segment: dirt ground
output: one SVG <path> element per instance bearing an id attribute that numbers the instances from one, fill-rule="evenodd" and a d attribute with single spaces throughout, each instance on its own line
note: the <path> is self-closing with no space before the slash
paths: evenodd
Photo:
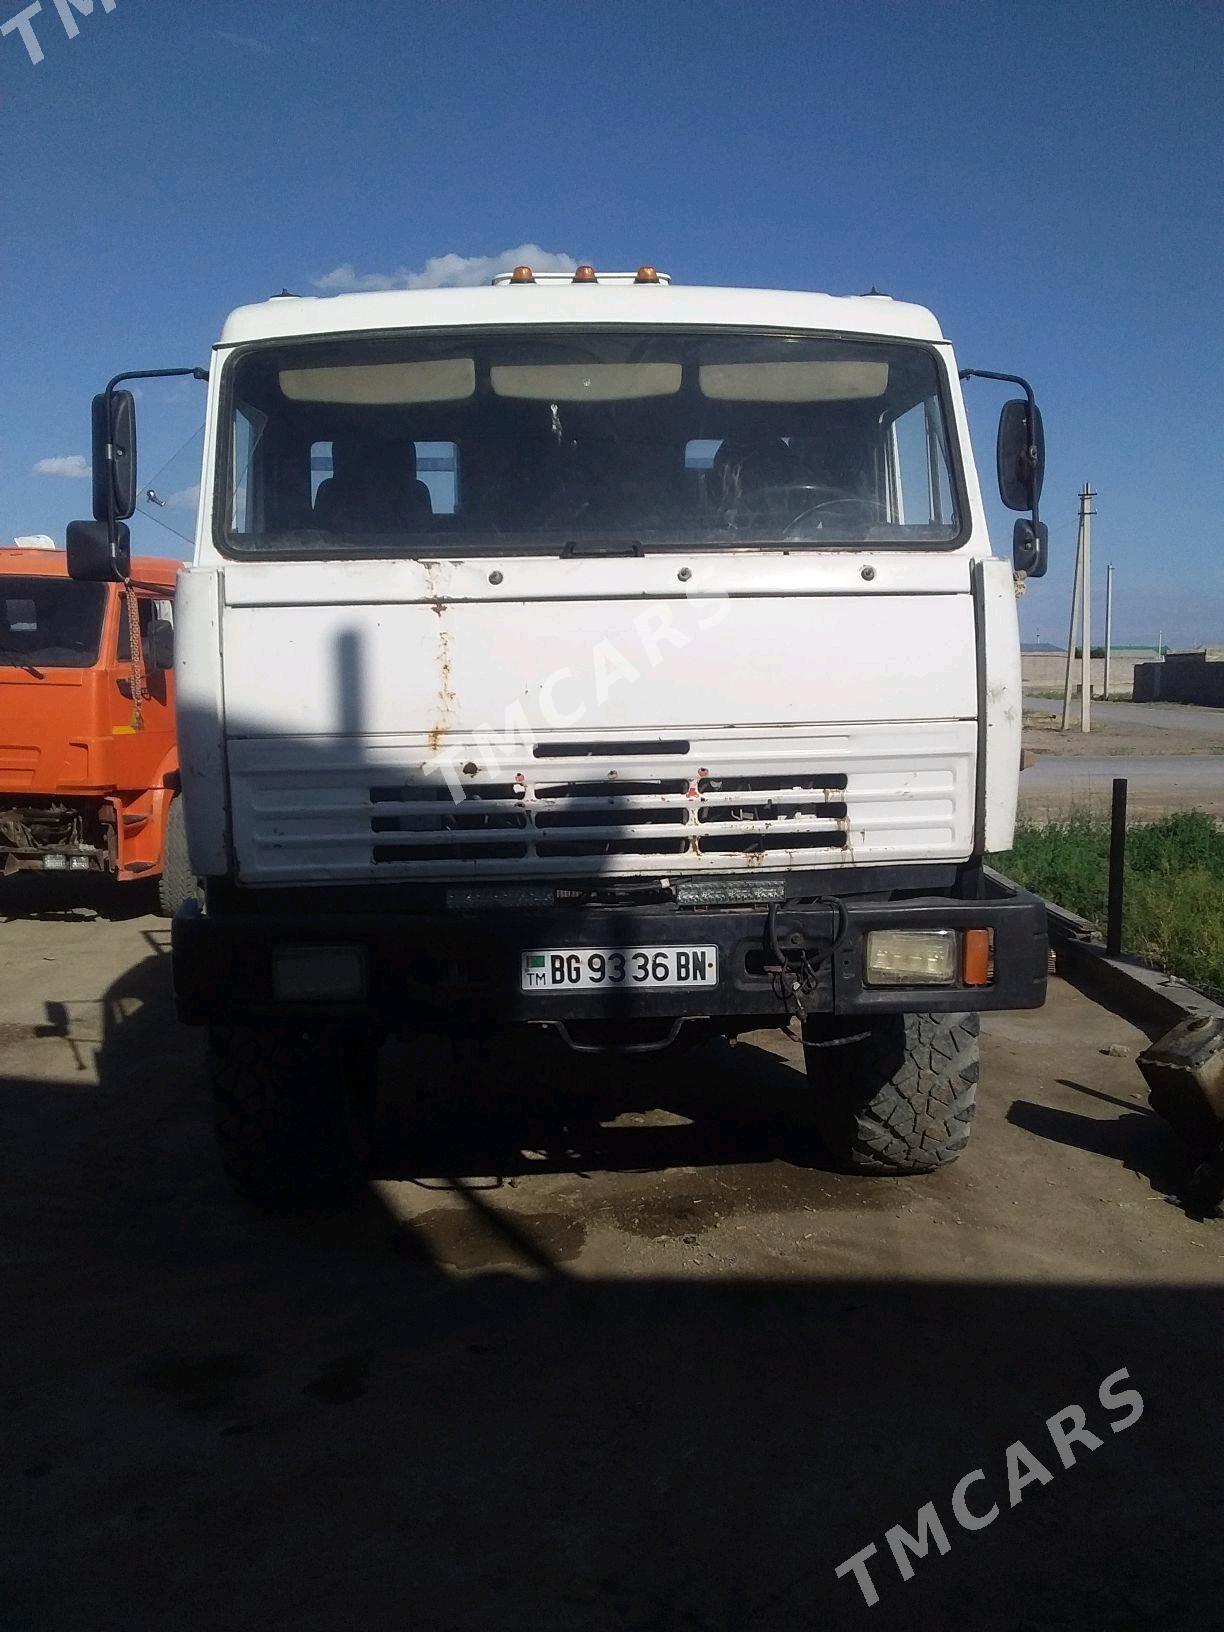
<path id="1" fill-rule="evenodd" d="M 598 1070 L 549 1061 L 465 1079 L 437 1049 L 388 1052 L 384 1075 L 390 1107 L 377 1179 L 353 1206 L 288 1218 L 259 1215 L 231 1198 L 217 1175 L 195 1037 L 169 1012 L 166 928 L 153 918 L 100 919 L 44 900 L 39 915 L 0 923 L 0 1111 L 3 1148 L 5 1520 L 0 1536 L 0 1627 L 18 1629 L 404 1628 L 617 1629 L 973 1628 L 1220 1628 L 1224 1564 L 1224 1467 L 1219 1356 L 1224 1327 L 1224 1223 L 1192 1220 L 1173 1201 L 1183 1155 L 1144 1106 L 1135 1030 L 1056 981 L 1046 1010 L 987 1021 L 980 1116 L 967 1157 L 931 1180 L 863 1182 L 829 1171 L 807 1116 L 810 1091 L 794 1048 L 772 1038 Z M 934 1501 L 950 1545 L 901 1578 L 884 1537 Z M 1102 1443 L 1064 1471 L 1043 1422 L 1074 1404 Z M 1120 1434 L 1097 1389 L 1125 1367 L 1144 1413 Z M 1004 1453 L 1021 1440 L 1045 1468 L 1009 1506 Z M 976 1533 L 953 1520 L 956 1483 L 980 1467 L 968 1505 L 1000 1516 Z M 836 1566 L 874 1542 L 875 1609 Z"/>
<path id="2" fill-rule="evenodd" d="M 1224 710 L 1173 704 L 1136 704 L 1122 701 L 1092 702 L 1090 732 L 1085 736 L 1079 728 L 1079 703 L 1073 702 L 1072 729 L 1063 733 L 1061 700 L 1030 697 L 1025 698 L 1025 723 L 1032 747 L 1041 752 L 1075 756 L 1084 754 L 1153 756 L 1162 755 L 1224 754 Z"/>
<path id="3" fill-rule="evenodd" d="M 1081 809 L 1108 810 L 1114 776 L 1126 776 L 1130 784 L 1128 796 L 1131 815 L 1153 817 L 1184 809 L 1202 809 L 1224 819 L 1224 710 L 1168 704 L 1092 703 L 1091 730 L 1086 736 L 1078 728 L 1078 699 L 1074 705 L 1074 729 L 1063 733 L 1061 700 L 1029 696 L 1025 700 L 1024 745 L 1037 759 L 1020 777 L 1020 808 L 1023 815 L 1039 820 Z"/>

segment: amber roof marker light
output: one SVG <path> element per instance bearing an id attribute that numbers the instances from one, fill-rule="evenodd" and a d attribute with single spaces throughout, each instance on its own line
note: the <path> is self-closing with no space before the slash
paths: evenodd
<path id="1" fill-rule="evenodd" d="M 533 269 L 527 265 L 517 265 L 512 271 L 510 280 L 512 284 L 533 284 L 535 280 Z"/>
<path id="2" fill-rule="evenodd" d="M 586 262 L 577 266 L 574 272 L 572 281 L 576 283 L 597 283 L 598 280 L 594 266 Z"/>
<path id="3" fill-rule="evenodd" d="M 651 265 L 642 265 L 637 271 L 634 278 L 634 284 L 660 284 L 659 275 L 655 267 Z"/>

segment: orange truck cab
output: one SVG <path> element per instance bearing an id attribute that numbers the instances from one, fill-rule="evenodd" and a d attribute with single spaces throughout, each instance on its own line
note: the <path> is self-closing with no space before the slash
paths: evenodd
<path id="1" fill-rule="evenodd" d="M 173 600 L 181 562 L 150 558 L 133 559 L 131 583 L 139 626 L 141 663 L 134 664 L 126 585 L 71 581 L 63 551 L 33 548 L 0 548 L 0 878 L 23 871 L 107 873 L 122 881 L 159 879 L 160 906 L 170 912 L 191 886 L 180 803 L 172 660 Z"/>

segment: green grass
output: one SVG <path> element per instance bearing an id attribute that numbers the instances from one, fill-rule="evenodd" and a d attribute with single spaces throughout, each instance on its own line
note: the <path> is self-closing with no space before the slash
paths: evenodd
<path id="1" fill-rule="evenodd" d="M 1224 987 L 1224 834 L 1209 814 L 1186 811 L 1154 822 L 1131 825 L 1128 833 L 1123 929 L 1123 948 L 1198 986 Z M 1020 822 L 1011 852 L 990 859 L 1001 872 L 1044 897 L 1104 927 L 1107 901 L 1109 823 L 1085 813 L 1040 825 Z"/>

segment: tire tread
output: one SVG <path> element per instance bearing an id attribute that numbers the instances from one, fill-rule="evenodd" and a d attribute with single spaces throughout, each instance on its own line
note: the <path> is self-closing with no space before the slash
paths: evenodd
<path id="1" fill-rule="evenodd" d="M 233 1189 L 247 1200 L 269 1208 L 295 1206 L 342 1195 L 354 1189 L 365 1176 L 368 1160 L 369 1107 L 365 1095 L 372 1061 L 361 1049 L 333 1038 L 245 1027 L 217 1029 L 209 1039 L 208 1070 L 213 1101 L 215 1133 L 225 1174 Z"/>
<path id="2" fill-rule="evenodd" d="M 886 1015 L 874 1024 L 867 1038 L 833 1047 L 809 1047 L 805 1052 L 815 1094 L 815 1112 L 823 1139 L 840 1166 L 862 1173 L 918 1174 L 934 1171 L 955 1161 L 967 1146 L 976 1105 L 976 1088 L 979 1078 L 980 1017 L 977 1013 Z"/>
<path id="3" fill-rule="evenodd" d="M 189 858 L 181 796 L 175 795 L 166 812 L 161 871 L 157 879 L 157 897 L 159 914 L 171 919 L 182 902 L 197 897 L 199 886 Z"/>

